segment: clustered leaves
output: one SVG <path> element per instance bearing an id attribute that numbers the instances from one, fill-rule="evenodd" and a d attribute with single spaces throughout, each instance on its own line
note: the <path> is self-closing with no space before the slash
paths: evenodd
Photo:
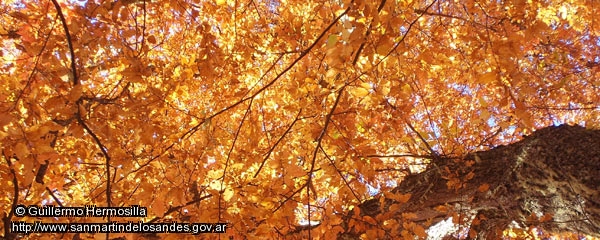
<path id="1" fill-rule="evenodd" d="M 228 236 L 275 238 L 301 232 L 311 237 L 331 237 L 350 228 L 377 226 L 384 231 L 367 231 L 365 237 L 424 236 L 424 226 L 407 221 L 402 223 L 370 218 L 344 226 L 342 216 L 375 193 L 392 188 L 406 174 L 436 155 L 460 156 L 468 152 L 510 141 L 533 129 L 558 122 L 574 122 L 598 127 L 600 23 L 595 20 L 597 5 L 591 1 L 380 1 L 358 0 L 328 1 L 197 1 L 193 0 L 43 1 L 8 1 L 0 2 L 0 83 L 0 137 L 2 152 L 0 214 L 10 222 L 15 203 L 27 205 L 110 206 L 144 205 L 150 209 L 146 221 L 229 222 Z M 59 218 L 59 222 L 101 222 L 107 219 L 83 218 Z M 449 176 L 451 187 L 459 187 L 464 176 Z M 307 220 L 320 226 L 298 231 Z M 111 218 L 114 222 L 132 219 Z"/>

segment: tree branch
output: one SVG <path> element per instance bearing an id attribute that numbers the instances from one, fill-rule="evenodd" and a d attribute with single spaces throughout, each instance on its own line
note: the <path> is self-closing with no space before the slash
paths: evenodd
<path id="1" fill-rule="evenodd" d="M 64 205 L 60 199 L 58 199 L 52 190 L 47 186 L 45 188 L 49 194 L 60 207 L 64 207 Z"/>
<path id="2" fill-rule="evenodd" d="M 72 40 L 67 24 L 66 20 L 62 12 L 62 10 L 59 4 L 56 0 L 52 0 L 53 3 L 57 11 L 59 17 L 62 23 L 69 49 L 71 57 L 71 70 L 73 74 L 73 85 L 78 85 L 79 81 L 75 61 L 76 61 L 74 51 Z"/>
<path id="3" fill-rule="evenodd" d="M 295 195 L 301 191 L 302 190 L 308 185 L 308 181 L 305 183 L 296 190 L 288 197 L 286 197 L 280 205 L 272 211 L 274 213 L 278 211 L 281 207 Z"/>
<path id="4" fill-rule="evenodd" d="M 219 223 L 221 219 L 221 215 L 222 195 L 224 191 L 223 187 L 225 180 L 227 169 L 229 165 L 231 157 L 231 154 L 234 148 L 240 133 L 242 127 L 251 109 L 252 104 L 254 100 L 251 100 L 245 113 L 234 136 L 234 138 L 231 147 L 228 152 L 225 165 L 223 171 L 223 173 L 221 177 L 220 190 L 219 188 L 218 210 L 218 221 Z"/>
<path id="5" fill-rule="evenodd" d="M 112 203 L 111 202 L 111 192 L 110 167 L 111 159 L 108 153 L 106 147 L 102 143 L 98 137 L 87 125 L 81 116 L 78 108 L 76 116 L 78 122 L 94 140 L 100 149 L 105 159 L 105 165 L 106 171 L 105 169 L 106 179 L 106 195 L 107 207 L 111 207 Z M 110 223 L 111 221 L 111 217 L 109 214 L 107 217 L 107 222 Z M 110 232 L 106 232 L 106 239 L 109 239 Z M 81 99 L 77 101 L 77 105 L 81 104 Z"/>
<path id="6" fill-rule="evenodd" d="M 365 42 L 363 42 L 362 42 L 358 48 L 356 52 L 356 54 L 352 62 L 352 65 L 355 65 L 361 53 L 364 48 L 365 44 Z M 370 22 L 365 35 L 365 41 L 366 41 L 369 36 L 370 36 L 372 27 L 372 22 Z M 380 13 L 384 6 L 386 2 L 386 0 L 382 0 L 379 6 L 378 7 L 378 13 Z"/>
<path id="7" fill-rule="evenodd" d="M 171 207 L 165 212 L 163 216 L 166 216 L 185 207 L 202 201 L 208 198 L 212 197 L 212 195 L 208 194 L 197 199 L 193 199 L 193 200 L 188 202 L 184 204 L 179 206 Z M 147 223 L 151 223 L 155 222 L 161 218 L 162 217 L 155 217 Z"/>
<path id="8" fill-rule="evenodd" d="M 350 8 L 349 6 L 346 10 L 333 20 L 331 24 L 322 32 L 308 48 L 301 52 L 300 56 L 297 58 L 280 73 L 271 81 L 256 92 L 250 96 L 242 99 L 235 103 L 215 113 L 210 116 L 203 119 L 197 124 L 184 133 L 179 139 L 183 139 L 192 135 L 207 121 L 235 107 L 248 100 L 252 99 L 264 91 L 271 86 L 290 70 L 303 58 L 310 52 L 332 27 L 345 15 L 349 12 Z M 146 162 L 142 164 L 138 168 L 133 170 L 126 175 L 136 172 L 148 165 L 153 161 L 164 154 L 175 146 L 176 142 L 175 142 L 166 147 L 164 151 Z M 270 69 L 275 67 L 276 63 L 270 68 Z M 267 73 L 260 77 L 262 79 Z"/>
<path id="9" fill-rule="evenodd" d="M 375 65 L 378 65 L 382 62 L 393 52 L 399 47 L 400 43 L 404 42 L 405 39 L 415 23 L 423 16 L 423 13 L 421 13 L 416 19 L 411 22 L 406 30 L 406 32 L 402 37 L 386 55 L 382 58 L 380 62 Z M 434 0 L 433 2 L 426 7 L 423 11 L 426 11 L 434 5 L 437 1 L 438 0 Z"/>
<path id="10" fill-rule="evenodd" d="M 329 160 L 331 164 L 334 168 L 338 174 L 342 179 L 345 184 L 354 196 L 359 202 L 359 204 L 362 200 L 360 198 L 351 187 L 349 183 L 343 175 L 340 169 L 338 169 L 334 162 L 328 155 L 322 147 L 320 147 L 320 149 L 323 153 L 325 157 Z"/>
<path id="11" fill-rule="evenodd" d="M 325 122 L 320 134 L 316 140 L 317 144 L 313 153 L 310 170 L 308 173 L 307 187 L 312 185 L 312 178 L 315 167 L 316 160 L 318 151 L 321 147 L 321 144 L 324 136 L 327 131 L 328 125 L 330 124 L 332 116 L 337 107 L 345 89 L 346 85 L 345 85 L 339 90 L 340 92 L 336 98 L 333 106 L 330 111 L 326 117 Z M 310 186 L 307 190 L 308 220 L 308 224 L 310 229 L 311 214 L 310 193 Z M 311 231 L 309 230 L 308 233 L 308 239 L 311 239 Z"/>
<path id="12" fill-rule="evenodd" d="M 299 117 L 302 111 L 302 109 L 301 109 L 294 120 L 289 126 L 286 130 L 281 136 L 269 150 L 266 155 L 258 169 L 254 176 L 254 178 L 256 178 L 273 151 L 284 138 L 291 130 L 295 123 L 300 119 Z"/>
<path id="13" fill-rule="evenodd" d="M 408 154 L 396 154 L 384 155 L 376 154 L 373 154 L 369 155 L 360 156 L 358 157 L 371 158 L 397 158 L 408 157 L 426 159 L 434 159 L 435 157 L 431 155 L 426 155 Z"/>
<path id="14" fill-rule="evenodd" d="M 12 167 L 12 163 L 11 162 L 10 157 L 6 156 L 6 155 L 3 148 L 2 152 L 3 156 L 5 159 L 7 163 L 11 173 L 13 177 L 12 179 L 13 189 L 13 197 L 11 205 L 11 207 L 9 210 L 8 215 L 3 214 L 4 233 L 4 237 L 7 239 L 12 239 L 16 236 L 11 232 L 11 220 L 14 214 L 14 210 L 18 204 L 19 190 L 17 175 L 15 171 Z"/>

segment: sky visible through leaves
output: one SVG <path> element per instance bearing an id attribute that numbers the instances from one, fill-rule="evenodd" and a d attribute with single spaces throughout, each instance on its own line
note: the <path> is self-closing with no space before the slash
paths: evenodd
<path id="1" fill-rule="evenodd" d="M 312 238 L 330 239 L 343 230 L 342 216 L 363 201 L 396 186 L 406 174 L 422 171 L 432 156 L 459 156 L 515 141 L 541 127 L 561 123 L 580 124 L 590 128 L 600 128 L 600 23 L 597 19 L 600 3 L 590 0 L 534 1 L 485 1 L 337 0 L 329 1 L 221 0 L 25 1 L 12 0 L 0 2 L 0 140 L 2 149 L 0 215 L 9 216 L 14 204 L 81 206 L 147 206 L 150 214 L 142 221 L 225 222 L 231 226 L 223 237 L 278 238 L 291 233 L 309 221 L 320 226 L 309 231 Z M 425 227 L 373 218 L 379 230 L 367 232 L 365 238 L 421 236 Z M 58 218 L 57 222 L 99 222 L 107 220 L 92 218 Z M 352 227 L 364 229 L 368 221 Z M 173 235 L 177 238 L 195 236 Z"/>

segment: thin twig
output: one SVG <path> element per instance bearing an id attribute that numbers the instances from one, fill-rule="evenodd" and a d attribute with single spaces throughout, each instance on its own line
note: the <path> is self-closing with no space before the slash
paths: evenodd
<path id="1" fill-rule="evenodd" d="M 302 108 L 298 113 L 294 120 L 289 126 L 286 130 L 281 136 L 269 150 L 263 160 L 254 176 L 254 178 L 256 178 L 260 172 L 266 162 L 267 161 L 274 150 L 278 145 L 291 130 L 294 125 L 300 118 L 299 118 L 302 111 Z"/>
<path id="2" fill-rule="evenodd" d="M 49 194 L 60 207 L 64 207 L 64 205 L 60 199 L 58 199 L 54 193 L 50 188 L 46 186 L 45 188 Z"/>
<path id="3" fill-rule="evenodd" d="M 169 208 L 163 215 L 163 217 L 168 215 L 183 208 L 202 201 L 208 198 L 212 197 L 213 196 L 209 194 L 196 199 L 195 199 L 184 204 L 179 206 L 175 206 L 169 207 Z M 156 216 L 158 217 L 154 217 L 152 220 L 148 221 L 148 223 L 152 223 L 155 222 L 161 218 L 161 217 Z"/>
<path id="4" fill-rule="evenodd" d="M 83 119 L 78 112 L 76 116 L 78 122 L 94 140 L 102 153 L 105 159 L 105 164 L 106 184 L 106 197 L 107 207 L 112 207 L 111 198 L 111 185 L 110 176 L 111 158 L 107 151 L 107 149 L 98 137 L 87 125 Z M 111 217 L 109 214 L 107 217 L 107 222 L 111 222 Z M 106 237 L 108 240 L 110 232 L 106 232 Z M 82 101 L 78 101 L 78 105 L 79 103 Z"/>
<path id="5" fill-rule="evenodd" d="M 371 33 L 372 27 L 372 22 L 370 22 L 368 27 L 366 31 L 365 38 L 365 42 L 362 42 L 358 48 L 356 52 L 356 54 L 352 62 L 352 65 L 355 65 L 361 53 L 364 48 L 366 42 Z M 384 6 L 386 2 L 386 0 L 382 0 L 382 1 L 378 7 L 378 13 L 380 13 Z"/>
<path id="6" fill-rule="evenodd" d="M 296 190 L 289 196 L 284 199 L 279 206 L 272 211 L 274 213 L 278 211 L 281 207 L 294 196 L 301 191 L 307 186 L 308 182 L 308 181 L 305 183 Z"/>
<path id="7" fill-rule="evenodd" d="M 291 69 L 314 48 L 317 44 L 334 25 L 345 15 L 349 12 L 350 8 L 349 6 L 347 9 L 336 18 L 332 22 L 315 40 L 308 48 L 301 52 L 300 56 L 299 56 L 270 82 L 261 88 L 256 92 L 250 96 L 242 99 L 235 103 L 226 107 L 210 116 L 203 119 L 197 124 L 191 128 L 178 139 L 181 140 L 192 135 L 199 130 L 201 126 L 209 120 L 229 110 L 234 108 L 243 103 L 254 98 L 276 82 L 285 74 Z M 177 142 L 173 142 L 160 153 L 127 174 L 126 175 L 136 172 L 140 170 L 148 165 L 156 159 L 161 156 L 167 152 L 175 146 Z"/>
<path id="8" fill-rule="evenodd" d="M 433 159 L 437 159 L 439 158 L 439 154 L 435 151 L 433 149 L 424 138 L 412 125 L 408 120 L 405 120 L 405 122 L 410 129 L 415 133 L 424 144 L 425 145 L 427 149 L 433 157 Z"/>
<path id="9" fill-rule="evenodd" d="M 335 163 L 325 151 L 321 146 L 320 149 L 323 153 L 325 157 L 329 160 L 331 164 L 334 168 L 340 177 L 341 177 L 345 184 L 357 200 L 360 202 L 362 201 L 352 188 L 349 183 L 343 175 L 340 169 L 339 170 L 335 164 Z"/>
<path id="10" fill-rule="evenodd" d="M 224 192 L 223 186 L 224 184 L 228 166 L 229 166 L 230 161 L 232 152 L 235 147 L 235 145 L 239 136 L 239 134 L 244 123 L 249 113 L 250 113 L 253 100 L 251 100 L 245 113 L 240 123 L 234 136 L 234 138 L 231 146 L 228 152 L 225 165 L 223 171 L 221 178 L 219 195 L 218 204 L 218 217 L 219 223 L 221 219 L 222 197 L 222 196 Z"/>

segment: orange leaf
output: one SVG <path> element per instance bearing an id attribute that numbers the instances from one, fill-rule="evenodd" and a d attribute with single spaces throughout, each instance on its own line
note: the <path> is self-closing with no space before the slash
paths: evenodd
<path id="1" fill-rule="evenodd" d="M 444 213 L 448 212 L 448 207 L 444 205 L 441 205 L 437 206 L 433 209 L 439 212 Z"/>
<path id="2" fill-rule="evenodd" d="M 363 217 L 363 221 L 367 222 L 368 223 L 373 225 L 377 225 L 377 221 L 371 217 L 366 215 L 364 216 Z"/>
<path id="3" fill-rule="evenodd" d="M 477 236 L 477 231 L 472 229 L 469 229 L 469 236 L 471 239 L 475 239 Z"/>
<path id="4" fill-rule="evenodd" d="M 291 164 L 287 166 L 286 165 L 286 170 L 289 176 L 296 177 L 302 176 L 306 174 L 305 170 L 301 167 L 295 164 Z"/>
<path id="5" fill-rule="evenodd" d="M 156 216 L 162 217 L 166 211 L 166 207 L 165 203 L 161 200 L 156 199 L 148 209 L 150 211 Z"/>
<path id="6" fill-rule="evenodd" d="M 20 160 L 21 159 L 25 159 L 28 155 L 29 157 L 30 152 L 26 144 L 21 142 L 19 142 L 15 147 L 14 152 Z"/>
<path id="7" fill-rule="evenodd" d="M 76 101 L 82 96 L 83 92 L 83 88 L 81 84 L 74 86 L 71 90 L 70 94 L 69 95 L 69 99 L 71 102 L 75 102 Z"/>
<path id="8" fill-rule="evenodd" d="M 389 210 L 390 212 L 394 212 L 401 208 L 401 204 L 392 204 L 391 206 L 390 204 Z"/>
<path id="9" fill-rule="evenodd" d="M 478 191 L 480 192 L 484 192 L 488 191 L 490 186 L 488 185 L 490 184 L 485 183 L 483 184 L 482 184 L 478 187 Z"/>
<path id="10" fill-rule="evenodd" d="M 425 230 L 422 226 L 418 225 L 415 225 L 413 228 L 413 232 L 418 236 L 421 238 L 426 238 L 428 236 Z"/>
<path id="11" fill-rule="evenodd" d="M 418 217 L 417 214 L 410 212 L 405 212 L 407 213 L 402 213 L 402 217 L 405 219 L 416 219 Z"/>
<path id="12" fill-rule="evenodd" d="M 392 194 L 394 193 L 389 193 L 391 194 L 386 194 L 386 198 L 388 198 L 396 201 L 400 203 L 404 203 L 408 202 L 411 196 L 411 194 L 409 193 L 405 194 L 399 193 Z"/>
<path id="13" fill-rule="evenodd" d="M 549 213 L 544 214 L 542 217 L 540 217 L 539 221 L 542 222 L 547 222 L 552 220 L 554 215 L 555 214 Z"/>
<path id="14" fill-rule="evenodd" d="M 473 171 L 470 172 L 466 175 L 465 180 L 469 180 L 473 178 L 475 175 Z"/>
<path id="15" fill-rule="evenodd" d="M 154 44 L 156 44 L 156 39 L 154 35 L 150 35 L 147 39 L 149 43 Z"/>
<path id="16" fill-rule="evenodd" d="M 11 115 L 4 112 L 0 112 L 0 127 L 4 127 L 2 126 L 6 125 L 12 121 L 12 117 Z"/>

